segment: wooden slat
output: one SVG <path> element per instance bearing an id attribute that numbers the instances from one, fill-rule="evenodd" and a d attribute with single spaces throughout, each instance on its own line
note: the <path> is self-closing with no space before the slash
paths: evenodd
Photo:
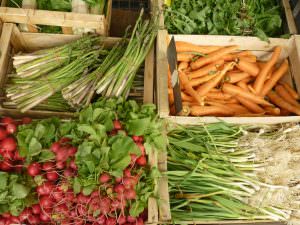
<path id="1" fill-rule="evenodd" d="M 288 29 L 291 35 L 292 34 L 296 34 L 298 33 L 297 28 L 295 21 L 295 17 L 294 19 L 293 15 L 289 1 L 290 0 L 282 0 L 282 4 L 284 8 L 286 18 L 287 22 Z"/>
<path id="2" fill-rule="evenodd" d="M 110 34 L 111 21 L 112 11 L 112 0 L 108 0 L 107 4 L 106 19 L 106 25 L 107 27 L 106 32 L 106 36 L 109 36 Z"/>
<path id="3" fill-rule="evenodd" d="M 5 22 L 19 23 L 32 24 L 38 24 L 55 26 L 70 27 L 83 27 L 98 30 L 100 35 L 105 35 L 106 33 L 107 27 L 104 26 L 105 22 L 105 16 L 103 15 L 84 14 L 69 12 L 64 12 L 41 10 L 26 9 L 18 8 L 14 8 L 2 7 L 0 10 L 0 18 Z"/>
<path id="4" fill-rule="evenodd" d="M 153 89 L 154 81 L 154 60 L 155 62 L 154 55 L 154 46 L 149 52 L 145 60 L 145 64 L 144 79 L 144 103 L 153 103 L 153 97 L 154 87 Z"/>
<path id="5" fill-rule="evenodd" d="M 2 0 L 0 5 L 2 6 L 0 7 L 5 7 L 6 5 L 7 0 Z"/>
<path id="6" fill-rule="evenodd" d="M 20 31 L 16 25 L 14 23 L 13 28 L 13 32 L 11 38 L 11 45 L 12 45 L 14 50 L 16 53 L 20 51 L 25 51 L 25 47 L 23 46 L 26 46 L 25 40 L 23 38 L 23 36 L 22 36 Z"/>
<path id="7" fill-rule="evenodd" d="M 4 90 L 3 88 L 6 80 L 7 71 L 9 62 L 9 60 L 11 49 L 10 41 L 13 30 L 13 28 L 14 24 L 6 23 L 4 23 L 2 30 L 2 34 L 0 40 L 0 53 L 1 51 L 0 60 L 0 93 L 2 97 Z"/>
<path id="8" fill-rule="evenodd" d="M 228 220 L 226 221 L 182 221 L 175 223 L 177 222 L 164 222 L 161 224 L 181 224 L 179 225 L 186 224 L 190 224 L 209 225 L 232 225 L 230 224 L 239 225 L 283 225 L 287 223 L 281 222 L 275 222 L 267 220 L 259 220 L 261 221 L 256 220 L 246 221 Z M 188 214 L 187 215 L 188 217 Z"/>

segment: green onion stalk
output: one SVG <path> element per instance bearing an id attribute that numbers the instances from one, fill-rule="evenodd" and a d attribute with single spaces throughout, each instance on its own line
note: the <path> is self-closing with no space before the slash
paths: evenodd
<path id="1" fill-rule="evenodd" d="M 31 53 L 25 54 L 18 54 L 13 57 L 13 64 L 16 71 L 16 77 L 30 79 L 34 79 L 44 75 L 54 70 L 67 64 L 80 56 L 91 49 L 100 41 L 99 37 L 86 36 L 78 40 L 62 46 L 49 49 L 42 50 Z"/>
<path id="2" fill-rule="evenodd" d="M 53 71 L 48 74 L 37 79 L 31 80 L 25 80 L 21 78 L 13 77 L 10 82 L 6 90 L 7 94 L 6 95 L 11 101 L 15 102 L 18 108 L 21 112 L 25 112 L 31 109 L 47 99 L 55 93 L 61 91 L 65 87 L 80 78 L 83 74 L 88 72 L 90 66 L 97 64 L 99 60 L 99 55 L 101 51 L 98 49 L 86 53 L 76 59 L 65 66 L 57 69 Z"/>
<path id="3" fill-rule="evenodd" d="M 51 96 L 50 97 L 33 108 L 35 110 L 44 110 L 60 112 L 64 112 L 75 111 L 73 108 L 69 106 L 68 102 L 62 97 L 61 93 L 58 92 Z M 10 108 L 14 109 L 18 107 L 17 106 L 14 102 L 12 102 L 7 99 L 7 100 L 3 102 L 3 106 L 6 108 Z"/>
<path id="4" fill-rule="evenodd" d="M 118 96 L 127 97 L 131 87 L 136 74 L 140 66 L 144 61 L 146 56 L 151 48 L 157 34 L 158 29 L 157 22 L 157 18 L 150 20 L 142 21 L 143 9 L 140 15 L 132 32 L 130 40 L 123 56 L 116 64 L 107 71 L 103 77 L 96 86 L 96 93 L 108 97 Z"/>
<path id="5" fill-rule="evenodd" d="M 66 87 L 62 90 L 62 94 L 65 99 L 74 107 L 80 107 L 87 106 L 91 101 L 95 93 L 95 87 L 98 81 L 100 80 L 107 70 L 118 62 L 124 53 L 125 41 L 119 42 L 109 51 L 104 59 L 97 69 L 83 76 L 79 79 Z"/>
<path id="6" fill-rule="evenodd" d="M 299 214 L 299 195 L 299 187 L 291 186 L 281 183 L 265 182 L 262 175 L 264 170 L 270 165 L 256 155 L 258 151 L 254 144 L 257 138 L 254 134 L 257 134 L 257 130 L 253 131 L 246 130 L 249 128 L 221 123 L 216 124 L 193 126 L 176 126 L 170 129 L 168 136 L 169 145 L 168 148 L 168 172 L 166 172 L 168 177 L 172 218 L 176 222 L 182 221 L 235 220 L 261 220 L 288 221 L 295 215 Z"/>

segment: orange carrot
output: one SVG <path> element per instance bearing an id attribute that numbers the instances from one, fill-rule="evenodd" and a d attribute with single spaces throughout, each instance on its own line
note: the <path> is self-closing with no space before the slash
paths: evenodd
<path id="1" fill-rule="evenodd" d="M 237 86 L 241 88 L 246 91 L 249 91 L 249 89 L 246 82 L 242 81 L 241 81 L 237 83 Z"/>
<path id="2" fill-rule="evenodd" d="M 235 115 L 243 114 L 247 114 L 251 112 L 245 107 L 239 104 L 235 103 L 227 103 L 227 106 L 233 109 L 234 109 L 235 113 Z"/>
<path id="3" fill-rule="evenodd" d="M 168 93 L 169 105 L 172 105 L 174 103 L 174 99 L 173 90 L 172 89 L 168 89 Z"/>
<path id="4" fill-rule="evenodd" d="M 216 77 L 218 74 L 211 74 L 213 75 L 208 75 L 195 79 L 190 80 L 190 84 L 194 87 L 204 83 Z"/>
<path id="5" fill-rule="evenodd" d="M 283 85 L 276 85 L 275 90 L 278 95 L 286 101 L 291 104 L 295 106 L 300 107 L 300 105 L 290 94 L 284 87 Z"/>
<path id="6" fill-rule="evenodd" d="M 284 109 L 281 108 L 280 111 L 280 116 L 289 116 L 291 114 L 288 110 Z"/>
<path id="7" fill-rule="evenodd" d="M 171 79 L 171 73 L 169 67 L 168 69 L 168 88 L 172 88 Z"/>
<path id="8" fill-rule="evenodd" d="M 206 101 L 205 103 L 208 105 L 212 106 L 216 106 L 222 108 L 224 109 L 222 110 L 229 112 L 233 115 L 235 114 L 234 110 L 225 104 L 219 103 L 220 102 L 210 101 Z"/>
<path id="9" fill-rule="evenodd" d="M 234 45 L 235 46 L 231 46 L 225 47 L 211 53 L 204 57 L 201 57 L 195 61 L 191 63 L 191 67 L 194 71 L 195 70 L 203 66 L 211 63 L 220 59 L 225 55 L 230 53 L 238 49 L 238 46 Z"/>
<path id="10" fill-rule="evenodd" d="M 209 92 L 205 95 L 209 98 L 218 99 L 226 100 L 231 98 L 231 95 L 224 93 L 223 94 L 220 90 L 219 92 Z"/>
<path id="11" fill-rule="evenodd" d="M 257 104 L 252 101 L 248 100 L 248 99 L 241 96 L 236 96 L 237 100 L 243 105 L 250 111 L 254 113 L 263 113 L 265 112 L 263 108 L 262 108 Z"/>
<path id="12" fill-rule="evenodd" d="M 235 115 L 238 117 L 261 117 L 265 116 L 264 113 L 245 113 L 247 114 L 243 114 Z"/>
<path id="13" fill-rule="evenodd" d="M 186 42 L 182 41 L 176 41 L 176 51 L 179 52 L 196 52 L 204 54 L 210 53 L 217 50 L 221 48 L 220 46 L 201 46 Z"/>
<path id="14" fill-rule="evenodd" d="M 266 64 L 266 62 L 261 61 L 257 61 L 257 64 L 259 67 L 261 71 Z"/>
<path id="15" fill-rule="evenodd" d="M 199 106 L 199 103 L 195 102 L 196 101 L 191 102 L 187 101 L 182 102 L 182 105 L 191 106 Z"/>
<path id="16" fill-rule="evenodd" d="M 190 108 L 191 114 L 191 115 L 196 116 L 205 116 L 214 114 L 218 114 L 227 116 L 231 116 L 232 114 L 231 112 L 225 111 L 222 107 L 214 106 L 193 106 Z"/>
<path id="17" fill-rule="evenodd" d="M 189 64 L 190 63 L 186 62 L 182 61 L 183 62 L 180 62 L 177 69 L 179 70 L 177 71 L 183 71 L 188 68 Z"/>
<path id="18" fill-rule="evenodd" d="M 180 62 L 190 62 L 195 56 L 194 54 L 182 53 L 178 53 L 177 56 L 177 61 Z"/>
<path id="19" fill-rule="evenodd" d="M 259 73 L 254 83 L 254 86 L 253 86 L 257 93 L 261 93 L 261 92 L 263 88 L 264 83 L 268 74 L 271 69 L 276 63 L 280 55 L 281 51 L 281 47 L 280 46 L 276 46 L 278 47 L 275 47 L 274 51 L 270 60 L 264 65 L 262 69 Z"/>
<path id="20" fill-rule="evenodd" d="M 258 75 L 260 70 L 258 66 L 254 63 L 249 62 L 243 59 L 239 59 L 237 65 L 236 65 L 240 70 L 245 72 L 251 75 L 252 76 L 256 76 Z"/>
<path id="21" fill-rule="evenodd" d="M 187 77 L 183 72 L 179 72 L 179 77 L 180 81 L 187 93 L 191 96 L 200 104 L 203 102 L 203 98 L 194 90 Z"/>
<path id="22" fill-rule="evenodd" d="M 276 116 L 280 115 L 281 111 L 280 112 L 280 108 L 274 107 L 264 107 L 265 110 L 267 114 L 273 115 Z"/>
<path id="23" fill-rule="evenodd" d="M 250 92 L 254 94 L 254 95 L 258 95 L 257 94 L 253 87 L 251 86 L 253 85 L 248 84 L 247 86 Z"/>
<path id="24" fill-rule="evenodd" d="M 225 61 L 233 61 L 237 58 L 241 57 L 243 58 L 244 56 L 246 60 L 250 60 L 252 62 L 254 58 L 256 62 L 256 56 L 253 55 L 252 52 L 247 50 L 248 51 L 243 51 L 235 53 L 229 54 L 226 55 L 222 57 Z"/>
<path id="25" fill-rule="evenodd" d="M 216 73 L 218 68 L 224 64 L 224 60 L 222 59 L 220 59 L 204 67 L 197 70 L 193 71 L 190 73 L 188 73 L 188 77 L 191 79 L 200 77 L 205 75 L 210 74 Z"/>
<path id="26" fill-rule="evenodd" d="M 207 97 L 206 99 L 205 97 L 205 101 L 212 101 L 217 102 L 223 104 L 234 104 L 238 103 L 237 99 L 233 98 L 227 99 L 221 99 L 211 98 Z"/>
<path id="27" fill-rule="evenodd" d="M 284 82 L 280 82 L 280 85 L 281 83 L 290 94 L 293 98 L 298 100 L 299 99 L 299 95 L 298 94 L 288 83 Z"/>
<path id="28" fill-rule="evenodd" d="M 223 78 L 226 73 L 234 67 L 235 63 L 233 61 L 232 63 L 226 64 L 222 70 L 218 72 L 216 77 L 211 80 L 210 80 L 202 85 L 197 89 L 198 94 L 201 96 L 203 96 L 207 94 L 210 90 L 218 85 Z"/>
<path id="29" fill-rule="evenodd" d="M 273 74 L 269 80 L 265 83 L 261 92 L 261 95 L 264 96 L 273 88 L 280 79 L 288 70 L 288 62 L 289 61 L 285 60 L 284 61 L 280 66 Z"/>
<path id="30" fill-rule="evenodd" d="M 239 58 L 242 60 L 246 61 L 250 63 L 256 63 L 257 61 L 257 57 L 253 55 L 252 56 L 248 55 L 250 56 L 240 56 Z"/>
<path id="31" fill-rule="evenodd" d="M 248 73 L 244 72 L 238 72 L 232 73 L 234 72 L 229 72 L 226 74 L 226 78 L 225 78 L 227 82 L 232 83 L 236 83 L 244 79 L 249 77 L 250 75 Z"/>
<path id="32" fill-rule="evenodd" d="M 257 96 L 255 95 L 242 89 L 242 88 L 235 86 L 231 84 L 225 83 L 223 86 L 223 91 L 226 93 L 228 93 L 235 96 L 240 96 L 245 98 L 257 104 L 266 105 L 266 106 L 270 106 L 273 104 L 271 104 L 262 98 L 263 97 Z"/>
<path id="33" fill-rule="evenodd" d="M 193 100 L 193 98 L 192 97 L 188 95 L 183 92 L 181 92 L 181 95 L 182 101 L 187 101 L 192 102 Z"/>
<path id="34" fill-rule="evenodd" d="M 297 107 L 292 105 L 291 104 L 287 102 L 273 91 L 270 91 L 267 95 L 269 98 L 271 102 L 272 102 L 281 108 L 282 108 L 288 111 L 297 114 L 295 115 L 300 115 L 300 108 Z"/>

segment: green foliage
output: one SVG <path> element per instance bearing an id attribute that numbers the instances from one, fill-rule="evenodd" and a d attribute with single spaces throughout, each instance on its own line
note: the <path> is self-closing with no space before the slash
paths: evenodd
<path id="1" fill-rule="evenodd" d="M 267 37 L 276 37 L 281 35 L 283 31 L 282 28 L 281 9 L 277 1 L 271 0 L 246 0 L 243 6 L 243 1 L 227 0 L 205 0 L 201 1 L 195 0 L 173 0 L 171 7 L 166 7 L 165 12 L 165 25 L 170 33 L 189 34 L 207 34 L 234 35 L 257 36 L 263 40 L 267 40 Z"/>

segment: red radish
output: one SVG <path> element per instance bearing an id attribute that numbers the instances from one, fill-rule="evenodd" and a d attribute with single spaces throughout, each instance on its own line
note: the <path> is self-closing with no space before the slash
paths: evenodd
<path id="1" fill-rule="evenodd" d="M 135 223 L 136 222 L 136 218 L 131 216 L 127 216 L 127 222 L 131 223 Z"/>
<path id="2" fill-rule="evenodd" d="M 140 150 L 142 155 L 145 155 L 145 148 L 143 144 L 141 143 L 137 143 L 137 147 L 138 146 Z"/>
<path id="3" fill-rule="evenodd" d="M 46 178 L 50 181 L 56 181 L 59 177 L 58 173 L 55 171 L 48 171 L 46 174 Z"/>
<path id="4" fill-rule="evenodd" d="M 50 221 L 51 217 L 50 219 L 50 214 L 43 212 L 40 214 L 40 219 L 42 222 L 46 222 Z"/>
<path id="5" fill-rule="evenodd" d="M 28 217 L 30 214 L 31 216 L 31 210 L 28 208 L 27 208 L 23 210 L 19 216 L 21 222 L 25 221 Z"/>
<path id="6" fill-rule="evenodd" d="M 59 169 L 64 169 L 66 166 L 66 162 L 61 162 L 63 161 L 60 162 L 56 162 L 56 168 Z"/>
<path id="7" fill-rule="evenodd" d="M 73 218 L 77 217 L 77 214 L 75 209 L 74 208 L 71 212 L 70 210 L 70 217 Z"/>
<path id="8" fill-rule="evenodd" d="M 132 138 L 135 142 L 139 142 L 140 139 L 139 136 L 133 135 Z"/>
<path id="9" fill-rule="evenodd" d="M 56 151 L 56 161 L 61 161 L 63 162 L 67 160 L 69 156 L 68 153 L 68 148 L 66 147 L 61 147 L 58 151 L 57 153 Z"/>
<path id="10" fill-rule="evenodd" d="M 1 147 L 5 150 L 10 151 L 15 151 L 17 146 L 16 141 L 15 142 L 14 138 L 10 137 L 6 137 L 8 138 L 3 139 L 1 143 Z"/>
<path id="11" fill-rule="evenodd" d="M 59 142 L 61 144 L 67 143 L 72 141 L 70 138 L 64 137 L 60 139 Z"/>
<path id="12" fill-rule="evenodd" d="M 56 211 L 54 212 L 57 212 L 65 215 L 65 216 L 69 214 L 69 210 L 66 204 L 61 204 L 57 206 L 56 206 L 54 210 Z"/>
<path id="13" fill-rule="evenodd" d="M 123 129 L 122 128 L 122 126 L 120 122 L 120 121 L 116 120 L 113 121 L 114 129 L 119 130 Z"/>
<path id="14" fill-rule="evenodd" d="M 135 199 L 136 198 L 136 194 L 135 190 L 131 189 L 127 189 L 126 191 L 125 189 L 124 195 L 126 199 L 131 200 Z"/>
<path id="15" fill-rule="evenodd" d="M 119 225 L 120 224 L 121 225 L 126 223 L 126 217 L 124 215 L 122 215 L 120 216 L 119 217 L 117 221 Z"/>
<path id="16" fill-rule="evenodd" d="M 127 177 L 123 179 L 123 184 L 125 188 L 125 189 L 129 189 L 136 184 L 136 180 L 134 178 L 130 177 Z"/>
<path id="17" fill-rule="evenodd" d="M 97 190 L 95 191 L 93 191 L 91 195 L 91 198 L 95 199 L 93 198 L 98 198 L 99 196 L 99 191 Z"/>
<path id="18" fill-rule="evenodd" d="M 10 219 L 11 224 L 20 224 L 20 219 L 19 218 L 15 216 L 11 216 Z"/>
<path id="19" fill-rule="evenodd" d="M 124 185 L 120 184 L 116 184 L 118 185 L 115 185 L 114 190 L 116 193 L 120 193 L 124 192 L 125 188 Z"/>
<path id="20" fill-rule="evenodd" d="M 143 219 L 139 218 L 138 219 L 136 223 L 136 225 L 144 225 L 144 223 Z"/>
<path id="21" fill-rule="evenodd" d="M 13 165 L 12 165 L 11 161 L 7 160 L 4 160 L 4 161 L 0 163 L 0 168 L 4 171 L 10 171 L 8 170 L 12 169 Z"/>
<path id="22" fill-rule="evenodd" d="M 144 141 L 144 137 L 143 136 L 139 136 L 139 142 L 143 143 Z"/>
<path id="23" fill-rule="evenodd" d="M 29 224 L 34 225 L 41 223 L 40 222 L 40 220 L 38 216 L 36 215 L 29 215 L 28 220 Z"/>
<path id="24" fill-rule="evenodd" d="M 116 183 L 121 183 L 122 181 L 122 177 L 116 177 L 115 180 Z"/>
<path id="25" fill-rule="evenodd" d="M 19 153 L 19 151 L 15 151 L 14 158 L 14 160 L 19 161 L 23 161 L 24 159 L 24 157 L 21 157 Z"/>
<path id="26" fill-rule="evenodd" d="M 55 152 L 55 153 L 59 151 L 60 147 L 60 143 L 59 142 L 56 142 L 52 143 L 52 144 L 50 148 L 51 151 Z"/>
<path id="27" fill-rule="evenodd" d="M 11 214 L 6 212 L 6 213 L 1 214 L 1 216 L 7 219 L 11 217 Z"/>
<path id="28" fill-rule="evenodd" d="M 10 134 L 14 134 L 17 130 L 17 126 L 15 124 L 11 123 L 12 124 L 7 124 L 6 129 L 7 133 Z"/>
<path id="29" fill-rule="evenodd" d="M 85 205 L 81 204 L 77 206 L 77 210 L 79 215 L 81 216 L 85 216 L 87 213 L 87 209 Z"/>
<path id="30" fill-rule="evenodd" d="M 39 163 L 33 163 L 29 165 L 27 169 L 28 174 L 31 176 L 35 176 L 39 175 L 41 171 L 41 167 Z"/>
<path id="31" fill-rule="evenodd" d="M 0 128 L 0 140 L 2 140 L 6 138 L 7 137 L 7 133 L 5 129 L 1 127 Z"/>
<path id="32" fill-rule="evenodd" d="M 1 119 L 1 123 L 5 125 L 15 123 L 15 121 L 10 117 L 4 117 Z"/>
<path id="33" fill-rule="evenodd" d="M 52 162 L 46 162 L 42 164 L 42 169 L 45 171 L 49 171 L 54 169 L 55 168 L 55 164 Z"/>
<path id="34" fill-rule="evenodd" d="M 10 151 L 8 151 L 4 150 L 1 154 L 5 160 L 13 160 L 14 158 L 14 152 Z"/>
<path id="35" fill-rule="evenodd" d="M 141 156 L 137 159 L 136 163 L 140 166 L 146 166 L 147 164 L 147 160 L 145 156 Z"/>
<path id="36" fill-rule="evenodd" d="M 50 182 L 44 182 L 43 184 L 37 187 L 37 193 L 40 195 L 50 195 L 53 190 L 56 187 Z"/>
<path id="37" fill-rule="evenodd" d="M 102 199 L 100 204 L 99 207 L 100 212 L 105 215 L 109 213 L 110 211 L 111 201 L 110 199 L 106 197 L 107 198 L 104 198 Z"/>
<path id="38" fill-rule="evenodd" d="M 124 177 L 131 177 L 131 173 L 130 169 L 126 168 L 128 169 L 125 169 L 123 173 L 124 175 Z"/>
<path id="39" fill-rule="evenodd" d="M 63 173 L 63 176 L 67 178 L 74 176 L 74 171 L 73 173 L 72 169 L 68 168 L 69 169 L 65 169 Z"/>
<path id="40" fill-rule="evenodd" d="M 41 197 L 40 200 L 40 206 L 43 208 L 52 208 L 54 203 L 52 198 L 48 196 L 45 195 Z"/>
<path id="41" fill-rule="evenodd" d="M 81 204 L 87 204 L 89 201 L 89 197 L 86 196 L 81 193 L 77 196 L 77 202 Z"/>
<path id="42" fill-rule="evenodd" d="M 23 119 L 22 117 L 22 123 L 24 124 L 28 124 L 32 122 L 32 119 L 28 117 L 24 117 Z"/>
<path id="43" fill-rule="evenodd" d="M 132 164 L 133 163 L 135 163 L 137 159 L 138 158 L 136 154 L 130 154 Z"/>
<path id="44" fill-rule="evenodd" d="M 41 209 L 39 204 L 36 204 L 32 205 L 32 210 L 33 214 L 40 214 L 41 213 Z"/>
<path id="45" fill-rule="evenodd" d="M 78 169 L 76 164 L 74 160 L 71 160 L 70 163 L 70 168 L 74 169 L 72 170 L 77 170 Z"/>
<path id="46" fill-rule="evenodd" d="M 53 196 L 54 200 L 58 202 L 62 200 L 64 196 L 63 192 L 58 190 L 56 192 L 55 190 L 52 194 L 52 198 Z"/>
<path id="47" fill-rule="evenodd" d="M 102 183 L 103 184 L 108 182 L 109 180 L 110 182 L 111 176 L 107 173 L 102 173 L 99 178 L 100 183 Z"/>
<path id="48" fill-rule="evenodd" d="M 68 202 L 73 202 L 75 198 L 74 193 L 71 191 L 69 191 L 65 193 L 65 200 Z"/>
<path id="49" fill-rule="evenodd" d="M 77 147 L 71 146 L 72 147 L 68 148 L 68 155 L 70 156 L 74 156 L 75 155 L 77 151 Z"/>
<path id="50" fill-rule="evenodd" d="M 116 218 L 110 218 L 112 217 L 108 218 L 107 217 L 106 224 L 107 225 L 116 225 L 117 223 Z"/>
<path id="51" fill-rule="evenodd" d="M 105 224 L 106 223 L 106 219 L 105 215 L 101 214 L 103 215 L 101 215 L 97 218 L 97 222 L 100 224 Z"/>
<path id="52" fill-rule="evenodd" d="M 83 225 L 85 222 L 81 219 L 75 219 L 73 223 L 73 225 Z M 76 213 L 76 215 L 77 215 L 77 214 Z M 104 223 L 103 222 L 103 224 L 104 224 Z"/>

